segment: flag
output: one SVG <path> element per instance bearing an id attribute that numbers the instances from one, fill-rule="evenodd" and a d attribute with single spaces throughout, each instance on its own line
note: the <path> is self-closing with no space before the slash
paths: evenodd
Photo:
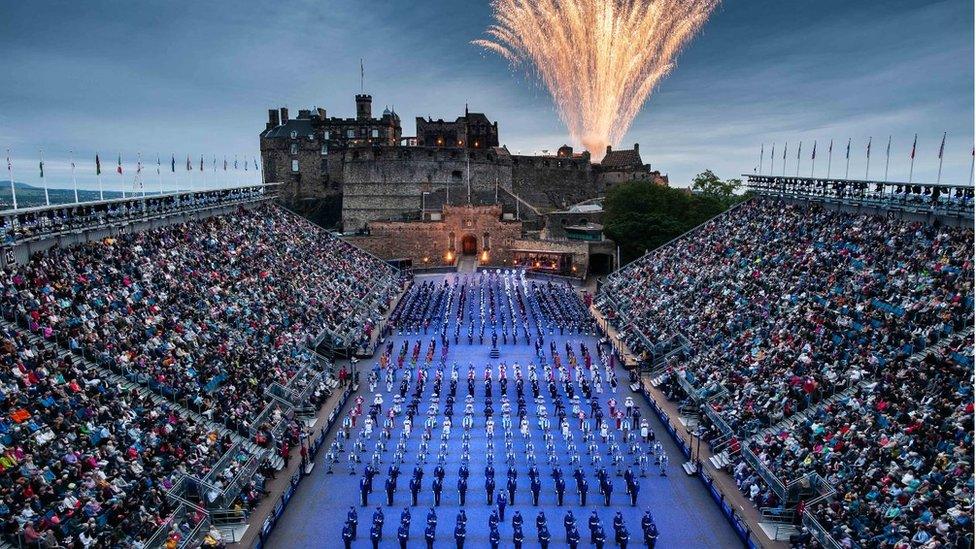
<path id="1" fill-rule="evenodd" d="M 186 161 L 186 170 L 188 171 L 192 171 L 192 166 L 191 161 L 189 156 L 188 154 Z"/>
<path id="2" fill-rule="evenodd" d="M 226 171 L 227 171 L 228 167 L 228 162 L 226 157 L 225 155 L 223 162 L 223 170 Z"/>
<path id="3" fill-rule="evenodd" d="M 9 150 L 8 148 L 7 155 L 7 164 L 8 172 L 12 171 L 12 165 L 9 154 Z"/>
<path id="4" fill-rule="evenodd" d="M 217 169 L 216 158 L 214 155 L 212 158 L 212 168 L 215 173 Z"/>
<path id="5" fill-rule="evenodd" d="M 123 171 L 121 159 L 121 155 L 120 153 L 118 157 L 117 172 L 119 175 L 123 174 Z"/>
<path id="6" fill-rule="evenodd" d="M 802 145 L 802 140 L 798 146 L 797 159 L 798 160 L 799 160 L 801 155 Z"/>
<path id="7" fill-rule="evenodd" d="M 910 159 L 914 160 L 916 151 L 917 141 L 917 132 L 914 137 L 913 145 L 911 151 L 910 155 Z"/>
<path id="8" fill-rule="evenodd" d="M 248 171 L 248 163 L 246 162 L 246 158 L 241 162 L 243 163 L 244 171 Z"/>
<path id="9" fill-rule="evenodd" d="M 234 170 L 238 170 L 238 160 L 236 156 L 235 155 L 234 166 Z"/>
<path id="10" fill-rule="evenodd" d="M 42 178 L 44 178 L 44 163 L 42 158 L 39 162 L 39 166 L 40 176 Z"/>
<path id="11" fill-rule="evenodd" d="M 945 145 L 947 132 L 944 132 L 943 140 L 942 140 L 939 151 L 938 157 L 941 161 L 943 159 L 944 147 Z"/>
<path id="12" fill-rule="evenodd" d="M 200 158 L 200 159 L 199 169 L 202 173 L 204 169 L 204 160 L 202 154 Z"/>
<path id="13" fill-rule="evenodd" d="M 100 159 L 98 154 L 96 154 L 95 162 L 96 164 L 96 175 L 101 175 L 101 170 Z"/>
<path id="14" fill-rule="evenodd" d="M 868 159 L 870 158 L 871 148 L 871 143 L 873 138 L 869 137 L 869 142 L 867 145 L 866 151 L 866 155 Z"/>
<path id="15" fill-rule="evenodd" d="M 783 155 L 783 159 L 785 162 L 786 158 L 788 146 L 788 143 L 787 141 L 784 145 Z"/>
<path id="16" fill-rule="evenodd" d="M 849 159 L 850 151 L 851 139 L 850 137 L 847 146 L 845 158 Z"/>
<path id="17" fill-rule="evenodd" d="M 141 174 L 142 169 L 141 156 L 140 156 L 137 162 L 137 174 Z"/>
<path id="18" fill-rule="evenodd" d="M 889 157 L 890 155 L 891 136 L 889 136 L 889 140 L 886 149 L 886 157 Z"/>
<path id="19" fill-rule="evenodd" d="M 161 163 L 159 155 L 157 155 L 157 170 L 156 168 L 157 175 L 160 175 L 161 173 Z"/>
<path id="20" fill-rule="evenodd" d="M 172 154 L 171 157 L 171 172 L 174 173 L 175 173 L 175 154 Z"/>
<path id="21" fill-rule="evenodd" d="M 811 160 L 815 160 L 816 156 L 816 152 L 817 144 L 816 139 L 812 151 Z"/>
<path id="22" fill-rule="evenodd" d="M 828 154 L 832 154 L 832 149 L 833 141 L 831 138 L 828 149 Z"/>
<path id="23" fill-rule="evenodd" d="M 254 157 L 252 157 L 253 162 L 254 166 L 254 168 L 256 171 L 259 170 L 258 163 L 257 165 L 256 158 Z"/>

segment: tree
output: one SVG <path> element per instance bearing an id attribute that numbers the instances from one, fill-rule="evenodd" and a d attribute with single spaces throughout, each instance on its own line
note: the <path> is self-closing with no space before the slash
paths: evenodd
<path id="1" fill-rule="evenodd" d="M 622 260 L 627 262 L 637 258 L 647 250 L 656 248 L 725 210 L 724 204 L 713 197 L 694 195 L 683 189 L 676 189 L 643 181 L 620 184 L 609 191 L 604 202 L 604 233 L 620 245 Z"/>
<path id="2" fill-rule="evenodd" d="M 697 193 L 714 198 L 720 201 L 727 207 L 737 202 L 736 191 L 740 189 L 742 185 L 741 179 L 734 179 L 722 180 L 710 170 L 707 170 L 695 176 L 692 183 L 692 190 Z"/>

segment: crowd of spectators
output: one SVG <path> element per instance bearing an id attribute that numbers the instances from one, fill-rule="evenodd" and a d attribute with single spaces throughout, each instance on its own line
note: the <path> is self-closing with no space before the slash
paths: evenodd
<path id="1" fill-rule="evenodd" d="M 87 351 L 117 369 L 143 376 L 146 383 L 156 386 L 233 428 L 243 430 L 268 402 L 263 390 L 275 381 L 283 384 L 309 360 L 303 346 L 324 329 L 362 339 L 378 314 L 367 302 L 388 300 L 392 293 L 393 271 L 382 263 L 273 205 L 257 208 L 68 248 L 52 248 L 38 255 L 28 264 L 8 273 L 3 288 L 4 307 L 31 318 L 32 328 L 50 337 L 68 337 L 72 348 Z"/>
<path id="2" fill-rule="evenodd" d="M 129 391 L 104 381 L 108 370 L 123 374 L 218 423 L 222 423 L 288 461 L 288 449 L 298 442 L 299 430 L 264 392 L 275 382 L 320 403 L 328 392 L 312 377 L 294 377 L 316 366 L 306 348 L 324 329 L 356 341 L 365 340 L 400 283 L 394 271 L 384 263 L 272 204 L 229 214 L 37 253 L 28 264 L 5 269 L 0 284 L 2 314 L 49 341 L 39 349 L 17 330 L 5 330 L 0 351 L 3 417 L 0 421 L 0 513 L 7 535 L 49 546 L 138 546 L 164 524 L 174 509 L 165 493 L 184 473 L 204 479 L 234 441 L 177 412 L 180 406 L 159 406 L 138 390 Z M 209 476 L 212 486 L 204 497 L 215 497 L 244 467 L 249 457 L 236 445 L 239 453 Z M 242 485 L 233 505 L 243 513 L 263 495 L 265 477 L 273 472 L 266 466 Z M 58 343 L 106 368 L 89 370 L 55 353 Z M 172 525 L 171 543 L 200 518 L 186 515 Z"/>
<path id="3" fill-rule="evenodd" d="M 906 363 L 907 358 L 973 323 L 973 231 L 884 217 L 841 212 L 811 202 L 800 205 L 758 197 L 696 230 L 693 234 L 646 255 L 609 279 L 596 303 L 618 325 L 631 347 L 649 358 L 661 354 L 678 334 L 688 347 L 670 356 L 670 380 L 662 387 L 677 398 L 705 403 L 741 441 L 842 391 L 851 390 L 864 416 L 850 419 L 866 423 L 857 431 L 870 438 L 844 468 L 840 459 L 818 462 L 816 458 L 825 445 L 804 433 L 784 433 L 756 451 L 774 465 L 784 483 L 807 471 L 818 471 L 839 490 L 841 507 L 830 507 L 832 522 L 845 524 L 854 538 L 867 539 L 892 526 L 883 516 L 906 506 L 909 496 L 883 493 L 879 502 L 850 511 L 843 502 L 863 502 L 863 487 L 884 483 L 891 469 L 877 458 L 886 448 L 907 449 L 895 432 L 879 444 L 877 421 L 903 426 L 908 412 L 928 417 L 925 433 L 912 437 L 918 457 L 905 459 L 917 465 L 914 476 L 928 474 L 937 460 L 940 479 L 960 488 L 948 471 L 962 472 L 969 486 L 961 492 L 963 514 L 971 517 L 972 493 L 971 457 L 964 466 L 953 455 L 971 445 L 972 429 L 958 429 L 972 418 L 972 392 L 924 403 L 931 378 L 947 383 L 971 378 L 972 371 L 947 373 L 944 360 L 918 365 Z M 866 412 L 879 404 L 896 415 L 875 417 Z M 763 498 L 762 485 L 749 483 L 749 496 Z M 738 478 L 750 479 L 744 464 L 732 467 Z M 953 507 L 942 500 L 933 516 Z M 719 432 L 705 416 L 704 421 L 713 434 Z M 928 378 L 911 377 L 923 371 L 929 372 Z M 927 415 L 922 412 L 926 404 L 933 404 Z M 939 487 L 937 499 L 947 496 Z M 886 497 L 900 504 L 883 503 Z M 694 387 L 689 395 L 681 387 Z"/>
<path id="4" fill-rule="evenodd" d="M 182 416 L 170 406 L 158 406 L 137 391 L 126 391 L 78 365 L 72 356 L 60 357 L 53 348 L 33 345 L 24 334 L 8 329 L 0 330 L 0 396 L 3 414 L 0 424 L 0 513 L 6 537 L 49 547 L 100 547 L 131 546 L 150 537 L 174 508 L 165 494 L 181 472 L 207 472 L 231 444 L 230 440 Z"/>
<path id="5" fill-rule="evenodd" d="M 859 385 L 845 398 L 818 409 L 793 429 L 771 432 L 750 443 L 758 456 L 779 478 L 795 479 L 807 473 L 817 473 L 837 489 L 837 498 L 810 509 L 823 525 L 830 525 L 833 536 L 847 546 L 854 542 L 864 546 L 887 545 L 972 547 L 973 467 L 973 373 L 972 350 L 963 339 L 955 339 L 946 346 L 927 354 L 921 360 L 900 360 L 880 370 L 876 377 Z"/>

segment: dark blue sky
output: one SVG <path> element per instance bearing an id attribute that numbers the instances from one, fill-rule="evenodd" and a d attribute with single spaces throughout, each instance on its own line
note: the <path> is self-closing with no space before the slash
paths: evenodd
<path id="1" fill-rule="evenodd" d="M 68 151 L 74 148 L 81 186 L 95 187 L 92 160 L 97 149 L 109 165 L 121 151 L 129 170 L 139 151 L 148 164 L 160 153 L 165 166 L 172 152 L 180 159 L 218 156 L 257 156 L 258 134 L 263 128 L 268 107 L 324 107 L 334 115 L 352 116 L 359 85 L 359 58 L 365 58 L 367 91 L 373 94 L 376 112 L 392 104 L 404 120 L 404 135 L 414 134 L 414 116 L 456 117 L 466 104 L 499 121 L 502 142 L 514 152 L 550 151 L 569 140 L 545 90 L 532 78 L 512 71 L 502 60 L 469 44 L 491 23 L 488 0 L 308 1 L 283 0 L 272 2 L 3 2 L 0 9 L 0 149 L 11 148 L 15 179 L 38 183 L 37 155 L 43 148 L 50 186 L 69 186 Z M 810 148 L 818 140 L 817 174 L 825 173 L 827 141 L 835 139 L 832 174 L 843 173 L 843 147 L 853 137 L 851 176 L 864 177 L 864 146 L 874 136 L 871 177 L 882 177 L 886 138 L 893 134 L 890 179 L 907 179 L 912 134 L 919 132 L 915 179 L 935 179 L 942 131 L 949 131 L 943 180 L 967 181 L 973 142 L 973 3 L 969 0 L 922 1 L 740 0 L 722 3 L 704 28 L 677 59 L 677 67 L 654 92 L 621 145 L 639 142 L 645 162 L 671 175 L 673 185 L 685 186 L 694 174 L 709 167 L 725 178 L 757 167 L 760 145 L 776 142 L 779 172 L 783 141 L 790 141 L 787 171 L 794 174 L 797 142 L 804 141 L 800 174 L 810 174 Z"/>

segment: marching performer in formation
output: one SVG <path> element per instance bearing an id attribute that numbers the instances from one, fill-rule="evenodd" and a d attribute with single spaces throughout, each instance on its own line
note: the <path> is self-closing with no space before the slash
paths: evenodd
<path id="1" fill-rule="evenodd" d="M 408 506 L 395 534 L 402 547 L 411 539 L 409 513 L 426 491 L 432 503 L 423 533 L 428 548 L 437 538 L 435 509 L 446 503 L 462 507 L 453 531 L 455 546 L 463 548 L 468 532 L 463 509 L 466 505 L 488 505 L 491 509 L 487 539 L 493 548 L 500 544 L 499 524 L 505 521 L 508 507 L 514 507 L 512 543 L 519 548 L 524 542 L 521 510 L 547 502 L 560 507 L 598 503 L 603 506 L 637 505 L 642 481 L 654 463 L 663 475 L 669 460 L 632 396 L 619 394 L 612 349 L 586 337 L 597 335 L 597 326 L 573 288 L 556 282 L 529 282 L 519 273 L 485 273 L 438 282 L 421 282 L 412 288 L 389 319 L 399 337 L 388 339 L 365 379 L 371 397 L 357 396 L 327 454 L 330 470 L 345 452 L 350 474 L 359 475 L 360 507 L 369 508 L 376 475 L 385 467 L 388 473 L 381 483 L 384 507 Z M 502 347 L 515 344 L 530 346 L 529 360 L 497 360 L 489 362 L 451 360 L 450 351 L 487 341 Z M 608 539 L 596 511 L 589 521 L 590 543 L 600 546 Z M 544 512 L 536 516 L 536 538 L 541 547 L 547 547 L 552 535 Z M 575 548 L 582 538 L 570 509 L 564 520 L 567 543 Z M 630 535 L 619 512 L 611 540 L 624 548 Z M 351 510 L 341 537 L 347 545 L 357 537 L 355 509 Z M 381 506 L 375 512 L 369 538 L 377 544 L 383 535 Z M 407 495 L 399 496 L 399 468 L 412 466 Z M 481 479 L 471 479 L 473 444 L 484 467 Z M 484 486 L 484 496 L 470 496 L 470 488 Z"/>

